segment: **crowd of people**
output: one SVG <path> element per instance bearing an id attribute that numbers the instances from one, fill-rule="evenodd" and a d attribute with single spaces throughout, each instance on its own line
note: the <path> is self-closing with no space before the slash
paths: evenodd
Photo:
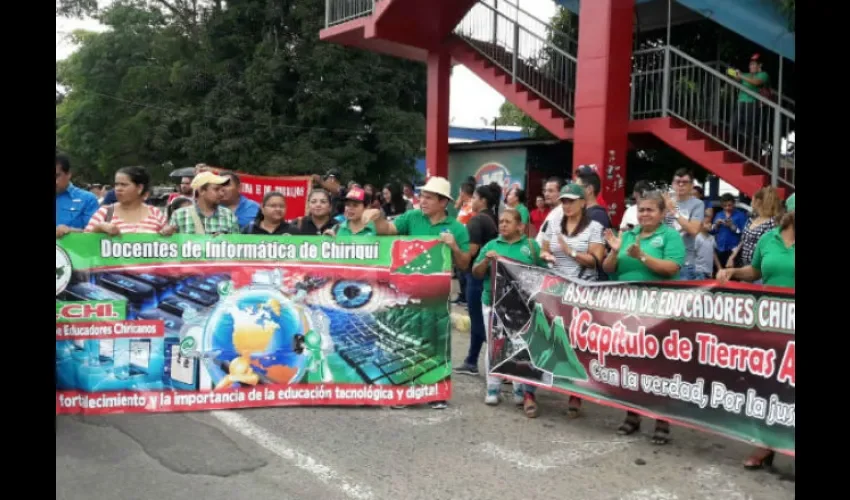
<path id="1" fill-rule="evenodd" d="M 535 266 L 548 267 L 569 278 L 591 281 L 648 281 L 716 279 L 720 283 L 732 280 L 795 288 L 795 194 L 783 204 L 775 187 L 764 187 L 753 196 L 752 216 L 738 209 L 732 196 L 722 196 L 718 213 L 706 206 L 689 170 L 676 170 L 669 190 L 640 181 L 634 185 L 634 203 L 625 213 L 618 229 L 613 227 L 601 190 L 601 179 L 592 167 L 579 167 L 569 182 L 557 177 L 547 179 L 532 211 L 528 211 L 526 191 L 516 186 L 504 193 L 500 184 L 477 185 L 474 178 L 467 179 L 454 194 L 447 179 L 432 176 L 416 195 L 412 185 L 386 184 L 379 193 L 373 185 L 351 182 L 344 186 L 336 170 L 314 178 L 306 215 L 293 220 L 286 218 L 286 199 L 281 193 L 268 192 L 260 204 L 241 196 L 239 175 L 231 172 L 216 173 L 199 164 L 194 177 L 181 179 L 178 192 L 169 198 L 165 212 L 146 202 L 150 192 L 150 177 L 143 167 L 120 168 L 114 176 L 114 202 L 99 201 L 95 195 L 71 184 L 71 164 L 66 157 L 56 156 L 56 235 L 58 239 L 72 232 L 96 232 L 114 236 L 127 233 L 190 234 L 335 235 L 404 235 L 437 237 L 449 247 L 461 290 L 457 302 L 465 303 L 470 317 L 470 347 L 464 360 L 454 372 L 478 377 L 480 353 L 487 339 L 492 299 L 488 273 L 493 260 L 501 256 Z M 513 384 L 513 400 L 530 419 L 540 414 L 533 386 Z M 485 404 L 494 405 L 501 403 L 501 379 L 487 376 Z M 617 433 L 631 435 L 641 428 L 640 415 L 628 411 Z M 774 453 L 759 449 L 744 464 L 751 469 L 770 464 Z M 670 424 L 658 419 L 651 441 L 665 445 L 670 439 Z M 581 416 L 582 400 L 574 395 L 569 400 L 568 419 Z M 429 403 L 435 410 L 447 407 L 447 401 Z M 489 361 L 489 348 L 484 354 L 485 372 Z"/>

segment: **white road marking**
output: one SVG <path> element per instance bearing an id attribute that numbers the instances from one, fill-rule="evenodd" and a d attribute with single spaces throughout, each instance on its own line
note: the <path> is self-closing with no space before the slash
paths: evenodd
<path id="1" fill-rule="evenodd" d="M 655 486 L 650 488 L 642 489 L 631 492 L 620 498 L 620 500 L 679 500 L 679 498 L 676 494 Z"/>
<path id="2" fill-rule="evenodd" d="M 543 471 L 583 462 L 589 459 L 621 451 L 630 443 L 636 440 L 614 440 L 610 441 L 590 441 L 572 442 L 563 448 L 544 455 L 533 456 L 519 450 L 503 447 L 491 442 L 482 443 L 478 448 L 480 452 L 493 457 L 510 463 L 520 468 L 538 471 Z"/>
<path id="3" fill-rule="evenodd" d="M 295 449 L 291 445 L 265 429 L 254 424 L 244 417 L 232 411 L 212 411 L 211 415 L 235 431 L 256 443 L 263 448 L 314 476 L 326 485 L 340 489 L 349 497 L 355 500 L 371 500 L 373 496 L 371 491 L 368 487 L 354 483 L 346 479 L 329 467 L 320 463 L 309 456 Z"/>
<path id="4" fill-rule="evenodd" d="M 387 408 L 379 414 L 383 419 L 389 419 L 410 426 L 431 426 L 445 423 L 460 418 L 462 414 L 461 410 L 452 406 L 450 401 L 450 405 L 447 409 L 437 410 L 432 409 L 426 405 L 422 407 L 413 407 L 405 409 L 397 409 Z"/>
<path id="5" fill-rule="evenodd" d="M 748 495 L 741 491 L 737 485 L 732 481 L 716 466 L 710 466 L 698 469 L 695 473 L 695 477 L 698 488 L 702 491 L 706 500 L 721 498 L 725 500 L 752 500 L 752 495 Z"/>

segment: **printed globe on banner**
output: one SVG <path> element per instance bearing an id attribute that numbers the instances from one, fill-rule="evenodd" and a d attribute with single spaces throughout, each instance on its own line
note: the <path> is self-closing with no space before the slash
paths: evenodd
<path id="1" fill-rule="evenodd" d="M 264 378 L 272 383 L 284 384 L 297 382 L 304 373 L 305 356 L 296 352 L 295 336 L 307 334 L 311 328 L 308 317 L 300 308 L 280 292 L 270 287 L 247 287 L 235 291 L 214 310 L 207 321 L 204 330 L 204 351 L 220 352 L 218 358 L 232 365 L 237 362 L 244 373 L 258 375 L 258 379 Z M 229 370 L 218 367 L 209 372 L 214 385 L 219 386 L 239 383 L 234 377 L 226 378 L 235 372 L 232 366 Z"/>

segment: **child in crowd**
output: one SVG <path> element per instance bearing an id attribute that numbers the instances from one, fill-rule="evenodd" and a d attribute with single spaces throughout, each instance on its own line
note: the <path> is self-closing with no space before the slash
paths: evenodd
<path id="1" fill-rule="evenodd" d="M 714 236 L 709 232 L 712 230 L 713 210 L 711 207 L 705 209 L 704 218 L 702 223 L 700 232 L 695 238 L 695 246 L 696 260 L 695 264 L 697 280 L 708 280 L 713 278 L 716 271 L 723 269 L 717 257 L 715 250 L 716 245 Z"/>

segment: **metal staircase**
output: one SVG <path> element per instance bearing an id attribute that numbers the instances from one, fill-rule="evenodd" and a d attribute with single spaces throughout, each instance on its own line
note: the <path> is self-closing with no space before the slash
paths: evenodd
<path id="1" fill-rule="evenodd" d="M 781 88 L 768 97 L 748 90 L 725 73 L 728 67 L 722 63 L 702 63 L 674 47 L 661 47 L 634 52 L 631 88 L 631 115 L 630 132 L 653 134 L 751 197 L 761 186 L 773 184 L 786 193 L 795 188 L 794 136 L 795 126 L 794 103 L 781 95 Z M 577 45 L 568 35 L 550 29 L 547 23 L 522 10 L 508 0 L 480 0 L 458 25 L 451 40 L 453 56 L 553 134 L 562 139 L 571 139 L 573 127 Z M 753 104 L 739 110 L 738 100 L 741 94 L 752 97 Z"/>
<path id="2" fill-rule="evenodd" d="M 703 63 L 672 46 L 659 47 L 634 52 L 631 86 L 631 110 L 629 132 L 633 134 L 651 133 L 751 197 L 759 187 L 772 184 L 788 195 L 795 187 L 795 124 L 794 103 L 783 96 L 781 87 L 768 97 L 748 90 L 726 74 L 728 66 L 722 63 Z M 478 0 L 444 41 L 455 62 L 462 64 L 558 138 L 571 140 L 574 122 L 576 74 L 578 70 L 576 41 L 507 0 Z M 368 17 L 377 18 L 393 0 L 327 0 L 326 27 L 347 23 L 369 23 Z M 739 106 L 740 95 L 752 97 L 753 105 Z"/>

